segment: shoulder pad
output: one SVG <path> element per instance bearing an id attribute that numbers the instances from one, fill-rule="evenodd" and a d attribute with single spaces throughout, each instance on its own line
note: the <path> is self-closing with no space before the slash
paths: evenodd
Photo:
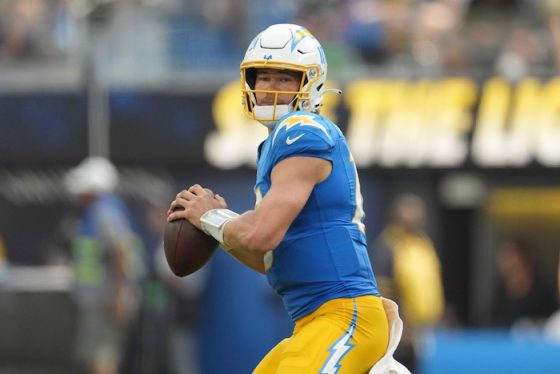
<path id="1" fill-rule="evenodd" d="M 309 156 L 330 159 L 335 144 L 337 133 L 334 126 L 329 122 L 318 115 L 306 112 L 295 112 L 283 118 L 274 129 L 272 134 L 271 149 L 277 162 L 287 157 L 296 156 Z"/>
<path id="2" fill-rule="evenodd" d="M 314 113 L 298 111 L 297 112 L 293 112 L 281 119 L 277 125 L 276 125 L 272 134 L 272 144 L 273 148 L 277 141 L 287 142 L 288 145 L 293 144 L 293 139 L 301 134 L 305 134 L 309 133 L 314 134 L 330 146 L 334 146 L 336 133 L 337 132 L 332 131 L 334 126 L 322 117 Z"/>

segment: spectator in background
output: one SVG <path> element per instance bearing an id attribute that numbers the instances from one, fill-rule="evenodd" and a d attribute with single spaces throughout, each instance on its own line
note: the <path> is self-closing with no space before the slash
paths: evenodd
<path id="1" fill-rule="evenodd" d="M 499 246 L 496 253 L 496 259 L 499 281 L 493 308 L 493 325 L 508 328 L 517 327 L 538 327 L 556 310 L 556 293 L 552 284 L 544 279 L 535 259 L 534 250 L 524 239 L 516 238 L 511 238 L 503 241 Z"/>
<path id="2" fill-rule="evenodd" d="M 433 1 L 416 1 L 414 5 L 409 8 L 409 19 L 412 24 L 410 30 L 411 54 L 414 64 L 421 67 L 441 69 L 447 68 L 446 64 L 456 56 L 448 56 L 449 53 L 454 54 L 462 52 L 457 50 L 461 45 L 455 46 L 454 50 L 449 51 L 449 39 L 453 39 L 454 35 L 460 34 L 466 9 L 465 8 L 465 2 L 458 0 L 437 0 Z"/>
<path id="3" fill-rule="evenodd" d="M 45 57 L 49 53 L 45 47 L 43 38 L 46 34 L 42 28 L 44 20 L 46 5 L 43 0 L 4 0 L 0 2 L 0 62 L 31 62 Z"/>
<path id="4" fill-rule="evenodd" d="M 94 157 L 86 159 L 66 174 L 65 185 L 82 209 L 72 243 L 72 252 L 75 284 L 74 293 L 76 304 L 78 308 L 78 324 L 76 345 L 77 373 L 112 374 L 117 373 L 123 343 L 129 324 L 134 318 L 138 303 L 138 280 L 141 273 L 141 247 L 132 229 L 131 221 L 124 203 L 114 192 L 119 178 L 116 168 L 105 158 Z"/>
<path id="5" fill-rule="evenodd" d="M 347 26 L 345 30 L 345 36 L 347 40 L 358 52 L 363 62 L 367 65 L 379 65 L 388 59 L 388 42 L 387 20 L 385 16 L 387 13 L 380 1 L 360 0 L 355 0 L 348 3 L 348 12 Z"/>
<path id="6" fill-rule="evenodd" d="M 501 75 L 513 81 L 517 81 L 530 75 L 532 69 L 539 67 L 542 68 L 547 58 L 547 49 L 543 41 L 533 29 L 527 25 L 515 25 L 507 37 L 496 60 L 496 71 Z"/>
<path id="7" fill-rule="evenodd" d="M 394 357 L 409 368 L 412 373 L 416 372 L 419 346 L 419 338 L 423 331 L 437 325 L 442 316 L 444 308 L 444 297 L 440 261 L 432 242 L 424 230 L 426 219 L 426 208 L 422 198 L 412 194 L 405 194 L 396 198 L 391 209 L 390 220 L 373 245 L 372 259 L 374 271 L 377 276 L 381 293 L 386 297 L 397 300 L 400 306 L 404 327 L 401 343 Z"/>

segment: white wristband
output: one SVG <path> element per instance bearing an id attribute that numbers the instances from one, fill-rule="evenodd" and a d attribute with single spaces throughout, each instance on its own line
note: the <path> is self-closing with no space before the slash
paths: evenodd
<path id="1" fill-rule="evenodd" d="M 212 209 L 203 214 L 200 219 L 202 227 L 205 233 L 213 237 L 227 250 L 227 246 L 225 246 L 224 241 L 224 231 L 226 223 L 232 219 L 240 215 L 228 209 Z"/>

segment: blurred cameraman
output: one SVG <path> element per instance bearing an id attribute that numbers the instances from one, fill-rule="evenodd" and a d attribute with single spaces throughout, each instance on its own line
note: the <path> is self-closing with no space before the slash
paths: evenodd
<path id="1" fill-rule="evenodd" d="M 86 159 L 66 174 L 65 185 L 81 211 L 72 242 L 72 253 L 74 273 L 74 294 L 78 312 L 78 326 L 76 347 L 77 373 L 109 374 L 117 374 L 125 337 L 138 309 L 139 281 L 142 270 L 141 246 L 132 229 L 132 224 L 125 203 L 115 193 L 119 178 L 116 168 L 106 158 L 92 157 Z"/>

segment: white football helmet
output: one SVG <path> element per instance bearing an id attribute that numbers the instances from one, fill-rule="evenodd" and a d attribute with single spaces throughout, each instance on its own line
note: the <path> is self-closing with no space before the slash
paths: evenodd
<path id="1" fill-rule="evenodd" d="M 318 112 L 322 104 L 322 96 L 326 91 L 324 87 L 327 73 L 327 62 L 322 47 L 315 37 L 306 29 L 300 26 L 292 24 L 277 24 L 269 27 L 254 38 L 250 45 L 240 66 L 244 113 L 249 117 L 260 122 L 271 129 L 279 118 L 290 112 L 300 110 Z M 256 70 L 260 68 L 287 70 L 301 72 L 302 76 L 299 91 L 291 92 L 261 90 L 260 92 L 271 92 L 275 94 L 274 105 L 257 105 L 255 92 Z M 279 94 L 293 94 L 294 98 L 289 105 L 276 105 Z"/>

